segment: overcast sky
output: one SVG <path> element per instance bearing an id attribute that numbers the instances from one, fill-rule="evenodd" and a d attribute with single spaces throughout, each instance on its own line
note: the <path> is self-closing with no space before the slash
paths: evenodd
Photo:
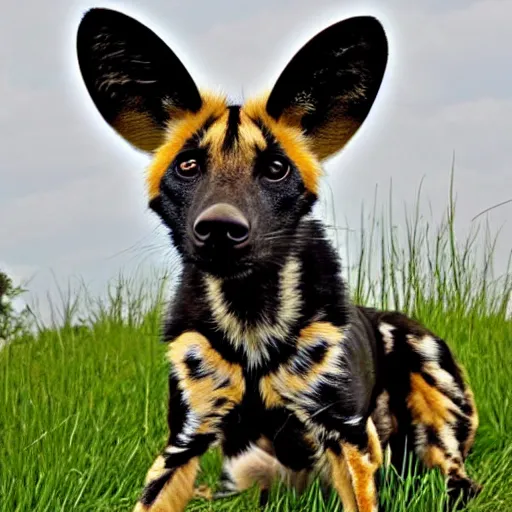
<path id="1" fill-rule="evenodd" d="M 55 289 L 55 278 L 65 285 L 69 279 L 83 278 L 94 293 L 102 293 L 107 281 L 122 269 L 129 274 L 138 266 L 167 265 L 166 241 L 153 215 L 147 212 L 143 176 L 148 159 L 123 142 L 102 120 L 88 96 L 79 76 L 75 53 L 75 34 L 80 18 L 87 8 L 95 6 L 112 7 L 131 15 L 150 26 L 175 50 L 201 87 L 221 88 L 237 100 L 271 86 L 288 60 L 312 36 L 327 25 L 354 14 L 373 14 L 384 22 L 391 46 L 388 73 L 371 116 L 344 152 L 328 163 L 326 181 L 334 190 L 338 224 L 358 226 L 361 203 L 371 204 L 377 183 L 384 197 L 392 178 L 394 202 L 399 212 L 405 200 L 411 204 L 423 177 L 423 194 L 438 219 L 446 205 L 452 156 L 455 150 L 458 229 L 462 235 L 475 215 L 487 207 L 512 198 L 511 148 L 512 140 L 512 0 L 373 0 L 260 0 L 256 2 L 217 0 L 153 0 L 92 4 L 70 0 L 6 0 L 0 20 L 0 156 L 0 264 L 19 280 L 30 279 L 31 298 L 38 297 L 40 310 L 47 316 L 46 291 Z M 511 247 L 512 203 L 490 213 L 489 220 L 494 229 L 502 228 L 497 265 L 503 269 Z"/>

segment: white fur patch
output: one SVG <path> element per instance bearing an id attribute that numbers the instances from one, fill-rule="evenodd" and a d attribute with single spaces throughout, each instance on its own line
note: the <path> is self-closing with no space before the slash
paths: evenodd
<path id="1" fill-rule="evenodd" d="M 449 394 L 449 396 L 458 398 L 462 399 L 464 395 L 463 391 L 459 387 L 450 373 L 440 367 L 438 363 L 432 362 L 428 362 L 423 365 L 424 370 L 432 376 L 435 380 L 438 387 L 443 391 Z"/>
<path id="2" fill-rule="evenodd" d="M 179 447 L 173 446 L 172 445 L 165 448 L 165 453 L 169 454 L 169 455 L 182 453 L 188 450 L 188 448 Z"/>
<path id="3" fill-rule="evenodd" d="M 397 328 L 390 324 L 384 322 L 379 324 L 379 331 L 383 337 L 384 349 L 386 355 L 390 353 L 393 349 L 394 345 L 394 338 L 392 332 Z"/>
<path id="4" fill-rule="evenodd" d="M 460 446 L 455 434 L 454 429 L 450 424 L 446 423 L 442 427 L 439 431 L 439 437 L 444 446 L 450 454 L 452 456 L 460 456 L 460 451 L 459 446 Z"/>
<path id="5" fill-rule="evenodd" d="M 179 433 L 177 437 L 180 443 L 187 445 L 191 442 L 201 424 L 200 419 L 194 414 L 192 410 L 188 410 L 186 414 L 186 419 L 183 428 L 182 432 Z"/>
<path id="6" fill-rule="evenodd" d="M 344 424 L 349 425 L 357 425 L 361 423 L 363 419 L 363 417 L 359 415 L 360 416 L 354 416 L 347 419 L 343 421 Z"/>
<path id="7" fill-rule="evenodd" d="M 412 335 L 408 335 L 407 337 L 409 344 L 413 347 L 416 352 L 429 361 L 437 362 L 439 357 L 439 348 L 437 340 L 431 336 L 427 335 L 421 338 Z"/>

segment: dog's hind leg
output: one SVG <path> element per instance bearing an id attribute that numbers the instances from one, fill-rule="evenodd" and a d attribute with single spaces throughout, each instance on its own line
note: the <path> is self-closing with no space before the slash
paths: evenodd
<path id="1" fill-rule="evenodd" d="M 461 498 L 462 503 L 478 494 L 481 488 L 466 473 L 465 460 L 473 444 L 478 424 L 478 416 L 472 392 L 464 380 L 463 375 L 446 343 L 417 322 L 400 313 L 392 312 L 377 312 L 369 310 L 374 315 L 372 319 L 384 347 L 384 386 L 389 394 L 390 411 L 397 423 L 397 430 L 390 438 L 395 466 L 403 457 L 406 437 L 410 447 L 427 468 L 439 468 L 446 478 L 448 490 L 451 500 Z"/>

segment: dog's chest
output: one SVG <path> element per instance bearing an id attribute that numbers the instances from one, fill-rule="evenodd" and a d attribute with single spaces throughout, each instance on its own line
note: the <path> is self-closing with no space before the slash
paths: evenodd
<path id="1" fill-rule="evenodd" d="M 212 321 L 217 331 L 222 334 L 226 345 L 230 345 L 244 360 L 244 365 L 253 370 L 265 367 L 289 348 L 294 329 L 300 321 L 304 299 L 300 291 L 301 273 L 301 264 L 296 258 L 290 257 L 276 276 L 274 281 L 268 283 L 251 282 L 252 286 L 234 287 L 211 276 L 205 278 L 206 300 Z"/>

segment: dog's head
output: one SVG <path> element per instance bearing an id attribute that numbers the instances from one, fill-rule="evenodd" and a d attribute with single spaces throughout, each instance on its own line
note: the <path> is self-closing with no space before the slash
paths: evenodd
<path id="1" fill-rule="evenodd" d="M 342 148 L 365 120 L 378 93 L 387 63 L 387 40 L 381 24 L 373 17 L 354 17 L 332 25 L 310 40 L 289 62 L 269 94 L 241 105 L 229 105 L 223 97 L 199 91 L 191 76 L 173 51 L 152 31 L 132 18 L 109 9 L 92 9 L 83 16 L 77 35 L 78 60 L 85 84 L 100 114 L 121 136 L 138 149 L 151 153 L 152 159 L 147 178 L 150 205 L 170 229 L 175 245 L 185 259 L 214 275 L 235 278 L 263 264 L 279 260 L 290 245 L 302 217 L 309 213 L 317 197 L 322 161 Z"/>

